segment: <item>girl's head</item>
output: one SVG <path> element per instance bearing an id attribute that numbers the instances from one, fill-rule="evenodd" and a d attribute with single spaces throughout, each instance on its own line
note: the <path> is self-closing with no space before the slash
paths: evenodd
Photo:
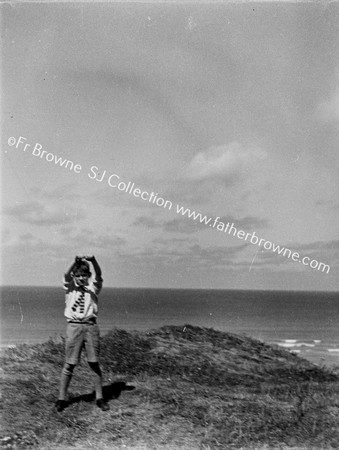
<path id="1" fill-rule="evenodd" d="M 77 285 L 86 285 L 88 284 L 88 280 L 91 276 L 91 274 L 89 266 L 86 261 L 81 261 L 80 263 L 75 266 L 73 273 L 73 277 Z"/>

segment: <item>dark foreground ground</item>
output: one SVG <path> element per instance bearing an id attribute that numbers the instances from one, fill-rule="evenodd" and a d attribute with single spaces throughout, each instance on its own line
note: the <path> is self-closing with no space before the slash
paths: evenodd
<path id="1" fill-rule="evenodd" d="M 84 359 L 76 369 L 70 389 L 70 405 L 61 413 L 57 413 L 53 405 L 57 398 L 59 378 L 63 362 L 63 342 L 50 341 L 39 345 L 26 345 L 6 350 L 1 359 L 1 376 L 2 384 L 0 448 L 68 449 L 186 450 L 241 449 L 324 449 L 339 448 L 339 370 L 321 368 L 288 352 L 245 337 L 187 325 L 183 326 L 169 326 L 148 332 L 131 332 L 115 329 L 102 338 L 102 368 L 104 372 L 105 397 L 109 400 L 110 411 L 104 413 L 95 406 L 90 372 Z"/>

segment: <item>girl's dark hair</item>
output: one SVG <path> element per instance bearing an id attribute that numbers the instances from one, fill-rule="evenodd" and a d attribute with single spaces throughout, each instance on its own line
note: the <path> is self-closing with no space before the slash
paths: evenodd
<path id="1" fill-rule="evenodd" d="M 74 268 L 73 273 L 74 274 L 81 272 L 81 273 L 85 273 L 89 275 L 91 275 L 90 269 L 88 264 L 84 261 L 80 261 L 82 262 L 77 263 Z"/>

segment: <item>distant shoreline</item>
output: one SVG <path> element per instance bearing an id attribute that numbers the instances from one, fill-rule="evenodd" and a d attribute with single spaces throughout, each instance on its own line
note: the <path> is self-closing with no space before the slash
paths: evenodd
<path id="1" fill-rule="evenodd" d="M 307 292 L 228 290 L 190 289 L 104 288 L 99 299 L 100 307 L 98 320 L 102 336 L 114 328 L 143 331 L 152 329 L 165 325 L 177 325 L 181 323 L 188 323 L 225 332 L 231 332 L 252 337 L 266 343 L 294 350 L 301 356 L 319 365 L 325 364 L 330 367 L 339 363 L 337 348 L 339 348 L 337 327 L 332 319 L 337 311 L 337 294 Z M 1 288 L 2 305 L 0 346 L 4 348 L 23 343 L 39 344 L 65 335 L 66 323 L 64 316 L 64 292 L 62 287 L 16 287 Z"/>
<path id="2" fill-rule="evenodd" d="M 45 340 L 38 340 L 34 342 L 19 342 L 15 343 L 5 344 L 0 343 L 0 356 L 2 356 L 7 349 L 12 349 L 19 348 L 22 346 L 32 347 L 36 346 L 43 345 L 49 342 L 52 342 L 57 344 L 62 342 L 63 334 L 58 334 L 60 335 L 54 337 L 50 337 Z M 287 340 L 289 339 L 281 341 L 280 343 L 266 343 L 260 339 L 259 341 L 266 345 L 270 345 L 274 348 L 279 348 L 283 349 L 293 355 L 299 357 L 306 358 L 300 355 L 300 350 L 291 348 L 290 347 L 296 346 L 296 347 L 304 345 L 305 346 L 313 346 L 315 345 L 304 343 L 298 344 L 297 340 Z M 319 363 L 315 362 L 311 359 L 305 358 L 312 363 L 320 367 L 324 365 L 330 369 L 334 368 L 339 367 L 339 348 L 327 348 L 328 358 L 323 361 L 323 363 Z M 115 327 L 115 328 L 106 332 L 101 334 L 101 338 L 103 338 L 108 334 L 116 329 L 120 329 L 119 327 Z M 336 360 L 330 361 L 330 360 L 331 355 Z M 141 332 L 140 330 L 130 330 L 128 331 Z M 148 332 L 152 332 L 153 328 L 145 331 Z M 288 342 L 283 341 L 293 341 L 293 344 Z M 221 332 L 217 330 L 213 331 Z M 249 336 L 245 336 L 247 337 L 252 338 Z M 126 332 L 129 330 L 125 330 Z"/>

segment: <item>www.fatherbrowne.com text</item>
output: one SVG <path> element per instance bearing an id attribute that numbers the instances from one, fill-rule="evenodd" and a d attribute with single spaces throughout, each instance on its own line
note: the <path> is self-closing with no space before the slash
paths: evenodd
<path id="1" fill-rule="evenodd" d="M 203 225 L 208 226 L 220 232 L 228 234 L 250 243 L 266 250 L 284 256 L 311 268 L 320 271 L 330 273 L 330 266 L 307 256 L 302 256 L 297 252 L 281 246 L 257 236 L 255 232 L 246 232 L 236 227 L 234 223 L 219 221 L 220 217 L 212 218 L 178 204 L 175 204 L 175 210 L 176 214 L 189 218 Z M 126 193 L 142 200 L 153 204 L 164 209 L 173 210 L 173 202 L 158 195 L 158 193 L 147 191 L 135 186 L 135 183 L 131 181 L 126 182 L 121 180 L 119 175 L 115 173 L 110 174 L 105 170 L 101 172 L 97 166 L 92 166 L 87 174 L 89 179 L 101 182 L 105 181 L 109 187 Z M 26 150 L 38 159 L 43 159 L 51 163 L 78 174 L 82 171 L 82 166 L 73 162 L 42 149 L 42 145 L 37 142 L 34 146 L 28 143 L 25 137 L 21 136 L 17 139 L 11 136 L 8 140 L 8 145 L 16 148 L 20 147 L 25 153 Z"/>

